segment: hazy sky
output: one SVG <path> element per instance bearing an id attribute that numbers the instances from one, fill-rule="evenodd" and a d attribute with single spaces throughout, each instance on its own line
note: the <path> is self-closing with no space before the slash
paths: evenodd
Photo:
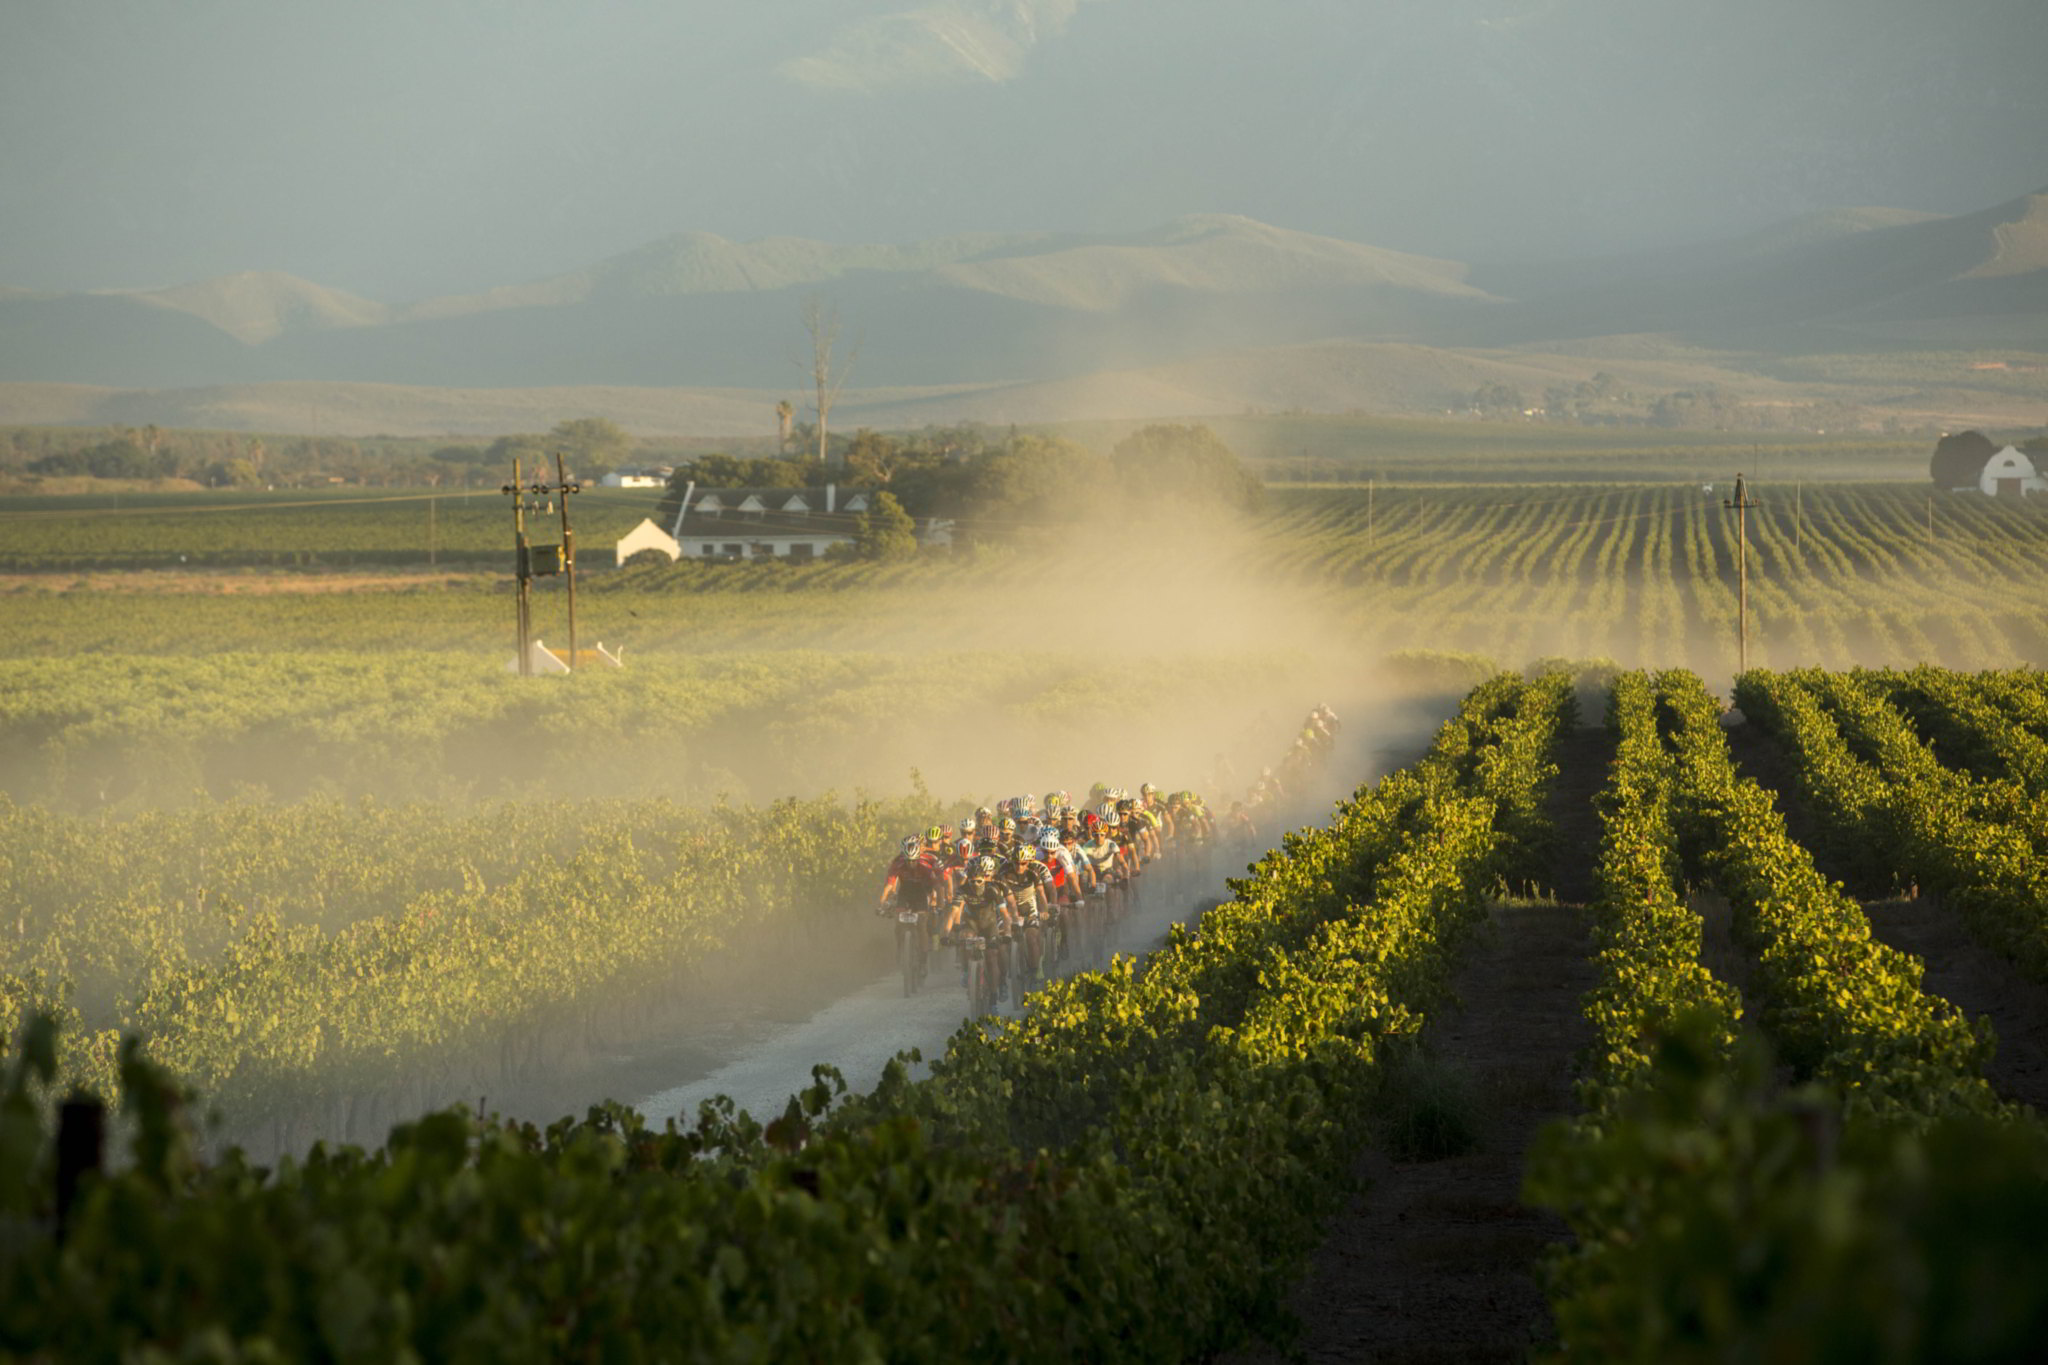
<path id="1" fill-rule="evenodd" d="M 242 269 L 277 269 L 388 300 L 547 277 L 677 231 L 899 241 L 968 230 L 1138 230 L 1186 213 L 1221 211 L 1391 247 L 1470 259 L 1562 255 L 1714 237 L 1821 207 L 1855 203 L 1965 212 L 2048 185 L 2048 0 L 1103 0 L 186 0 L 0 0 L 0 284 L 46 289 L 166 285 Z"/>

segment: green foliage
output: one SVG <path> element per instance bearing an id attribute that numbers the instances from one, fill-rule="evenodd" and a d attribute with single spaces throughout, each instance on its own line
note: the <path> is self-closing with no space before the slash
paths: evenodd
<path id="1" fill-rule="evenodd" d="M 2048 1135 L 2037 1125 L 1978 1115 L 1950 1116 L 1925 1127 L 1841 1122 L 1839 1097 L 1820 1087 L 1779 1092 L 1760 1050 L 1745 1046 L 1732 1061 L 1723 1053 L 1720 1023 L 1680 1019 L 1663 1035 L 1646 1078 L 1597 1130 L 1554 1124 L 1532 1155 L 1528 1197 L 1566 1215 L 1577 1240 L 1557 1261 L 1550 1294 L 1564 1357 L 1631 1362 L 1786 1360 L 1843 1362 L 2002 1361 L 2031 1358 L 2048 1326 L 2048 1293 L 2037 1230 L 2048 1209 Z"/>
<path id="2" fill-rule="evenodd" d="M 859 515 L 854 538 L 854 550 L 857 558 L 879 562 L 895 562 L 915 557 L 918 547 L 914 522 L 891 493 L 884 491 L 876 493 L 869 510 Z"/>
<path id="3" fill-rule="evenodd" d="M 904 829 L 925 826 L 942 811 L 922 794 L 895 801 L 785 800 L 766 807 L 690 811 L 663 801 L 528 802 L 459 815 L 436 808 L 371 802 L 201 806 L 124 821 L 81 820 L 0 802 L 0 896 L 15 912 L 0 960 L 0 1029 L 28 1013 L 61 1010 L 73 1019 L 65 1070 L 76 1083 L 111 1094 L 115 1030 L 147 1038 L 153 1055 L 225 1105 L 244 1126 L 340 1099 L 401 1094 L 411 1080 L 462 1073 L 491 1088 L 524 1074 L 543 1055 L 628 1033 L 633 1002 L 663 990 L 735 937 L 817 931 L 871 891 L 870 877 Z"/>
<path id="4" fill-rule="evenodd" d="M 1207 426 L 1162 424 L 1144 427 L 1119 441 L 1111 452 L 1110 463 L 1140 501 L 1162 499 L 1188 509 L 1256 510 L 1263 502 L 1263 485 Z"/>
<path id="5" fill-rule="evenodd" d="M 1732 1045 L 1743 1006 L 1738 992 L 1714 977 L 1699 961 L 1703 940 L 1702 920 L 1677 894 L 1682 861 L 1673 815 L 1678 770 L 1657 726 L 1655 696 L 1648 676 L 1633 671 L 1617 677 L 1611 694 L 1609 722 L 1617 737 L 1617 751 L 1608 786 L 1598 799 L 1604 828 L 1596 870 L 1593 943 L 1596 984 L 1583 1005 L 1596 1037 L 1581 1059 L 1580 1101 L 1592 1116 L 1601 1116 L 1643 1084 L 1658 1039 L 1680 1018 L 1691 1018 L 1701 1037 L 1723 1053 Z"/>
<path id="6" fill-rule="evenodd" d="M 1021 1020 L 963 1028 L 928 1080 L 912 1084 L 900 1062 L 874 1095 L 835 1106 L 829 1074 L 764 1128 L 724 1103 L 705 1104 L 694 1128 L 657 1133 L 615 1106 L 541 1130 L 444 1112 L 398 1128 L 380 1151 L 320 1148 L 266 1177 L 236 1156 L 196 1170 L 179 1157 L 176 1095 L 131 1066 L 144 1142 L 134 1165 L 90 1181 L 60 1246 L 39 1218 L 18 1219 L 0 1244 L 0 1349 L 91 1359 L 195 1349 L 250 1358 L 549 1360 L 563 1358 L 958 1360 L 1182 1359 L 1214 1354 L 1284 1328 L 1283 1296 L 1329 1198 L 1344 1186 L 1385 1038 L 1412 1033 L 1437 999 L 1495 873 L 1494 786 L 1521 787 L 1483 753 L 1490 734 L 1526 753 L 1527 735 L 1555 731 L 1569 692 L 1548 682 L 1490 686 L 1417 768 L 1360 791 L 1329 828 L 1292 835 L 1233 886 L 1236 895 L 1138 969 L 1128 958 L 1033 996 Z M 47 1212 L 47 1164 L 33 1159 L 0 1166 L 0 1209 Z M 44 1152 L 34 1102 L 0 1108 L 10 1153 Z M 47 1028 L 30 1037 L 47 1076 Z"/>
<path id="7" fill-rule="evenodd" d="M 1819 879 L 1760 791 L 1735 778 L 1713 703 L 1693 675 L 1624 673 L 1616 680 L 1610 713 L 1619 747 L 1603 810 L 1596 939 L 1599 981 L 1584 1005 L 1598 1037 L 1585 1059 L 1584 1116 L 1547 1128 L 1531 1158 L 1526 1196 L 1565 1215 L 1576 1237 L 1553 1255 L 1550 1295 L 1565 1358 L 1658 1362 L 1782 1359 L 1858 1361 L 2023 1359 L 2048 1320 L 2038 1242 L 2023 1230 L 2042 1197 L 2048 1135 L 2032 1117 L 1999 1105 L 1975 1071 L 1987 1053 L 1950 1005 L 1917 992 L 1918 963 L 1871 943 L 1860 910 Z M 1708 878 L 1728 895 L 1757 961 L 1754 979 L 1768 1033 L 1804 1071 L 1831 1083 L 1783 1090 L 1761 1040 L 1740 1030 L 1741 1000 L 1700 966 L 1701 921 L 1677 897 L 1679 879 Z M 1753 673 L 1742 684 L 1753 695 L 1769 681 Z"/>
<path id="8" fill-rule="evenodd" d="M 2037 980 L 2048 980 L 2048 793 L 2039 783 L 2041 738 L 1992 704 L 1971 699 L 1978 684 L 1933 670 L 1915 670 L 1911 687 L 1952 707 L 1969 728 L 1960 751 L 1974 745 L 2032 779 L 1958 771 L 1946 766 L 1884 695 L 1887 688 L 1904 691 L 1907 683 L 1895 675 L 1825 673 L 1812 670 L 1782 675 L 1757 671 L 1742 678 L 1737 694 L 1795 757 L 1801 789 L 1817 814 L 1832 850 L 1866 883 L 1887 887 L 1905 880 L 1929 889 L 1955 908 L 1985 940 L 1999 947 Z M 2019 675 L 1983 684 L 2014 700 L 2013 713 L 2026 714 L 2024 700 L 2035 693 L 2038 675 Z"/>
<path id="9" fill-rule="evenodd" d="M 1712 878 L 1734 907 L 1736 932 L 1757 951 L 1756 989 L 1764 1001 L 1762 1023 L 1797 1072 L 1841 1088 L 1852 1110 L 1929 1117 L 1956 1112 L 1990 1113 L 2000 1107 L 1980 1073 L 1994 1046 L 1988 1030 L 1972 1024 L 1952 1003 L 1921 991 L 1921 961 L 1875 940 L 1861 906 L 1818 872 L 1809 853 L 1791 838 L 1770 794 L 1752 780 L 1737 778 L 1718 719 L 1719 709 L 1694 675 L 1667 672 L 1659 678 L 1659 701 L 1668 719 L 1680 777 L 1675 813 L 1687 862 Z"/>

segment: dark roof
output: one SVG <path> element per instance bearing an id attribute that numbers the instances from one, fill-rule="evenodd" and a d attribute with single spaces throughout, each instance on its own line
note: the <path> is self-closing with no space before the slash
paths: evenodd
<path id="1" fill-rule="evenodd" d="M 690 495 L 693 508 L 704 499 L 715 496 L 726 507 L 736 506 L 750 496 L 757 497 L 770 509 L 778 508 L 794 496 L 800 497 L 815 510 L 823 511 L 827 500 L 827 489 L 823 486 L 797 488 L 766 488 L 762 487 L 698 488 Z M 869 497 L 869 490 L 839 486 L 836 490 L 837 505 L 843 508 L 850 499 Z"/>
<path id="2" fill-rule="evenodd" d="M 711 538 L 736 541 L 831 536 L 853 537 L 858 520 L 858 514 L 813 512 L 809 514 L 733 512 L 706 515 L 691 511 L 683 519 L 678 538 Z"/>

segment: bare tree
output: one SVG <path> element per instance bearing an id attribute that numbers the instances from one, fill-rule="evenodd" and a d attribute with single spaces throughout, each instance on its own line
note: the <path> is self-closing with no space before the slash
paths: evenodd
<path id="1" fill-rule="evenodd" d="M 829 413 L 858 354 L 857 344 L 849 348 L 843 361 L 835 363 L 834 352 L 841 332 L 837 309 L 815 294 L 805 300 L 802 312 L 803 323 L 811 341 L 810 373 L 815 387 L 817 453 L 821 463 L 828 459 L 828 425 Z"/>
<path id="2" fill-rule="evenodd" d="M 775 409 L 778 422 L 779 444 L 779 454 L 787 455 L 790 446 L 794 416 L 794 406 L 785 398 L 778 402 Z"/>

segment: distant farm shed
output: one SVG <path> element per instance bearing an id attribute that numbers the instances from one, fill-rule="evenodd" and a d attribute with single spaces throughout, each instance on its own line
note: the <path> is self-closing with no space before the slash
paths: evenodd
<path id="1" fill-rule="evenodd" d="M 1991 496 L 2018 497 L 2030 494 L 2048 493 L 2048 478 L 2044 478 L 2032 457 L 2011 444 L 1994 453 L 1984 466 L 1978 481 L 1979 491 Z"/>
<path id="2" fill-rule="evenodd" d="M 673 472 L 672 467 L 653 467 L 649 468 L 622 468 L 603 475 L 598 482 L 601 487 L 612 488 L 664 488 Z"/>
<path id="3" fill-rule="evenodd" d="M 1967 431 L 1940 438 L 1929 469 L 1934 484 L 1947 491 L 1981 493 L 1988 496 L 2011 497 L 2048 493 L 2048 478 L 2044 476 L 2036 457 L 2010 444 L 2001 448 L 1980 432 Z"/>

